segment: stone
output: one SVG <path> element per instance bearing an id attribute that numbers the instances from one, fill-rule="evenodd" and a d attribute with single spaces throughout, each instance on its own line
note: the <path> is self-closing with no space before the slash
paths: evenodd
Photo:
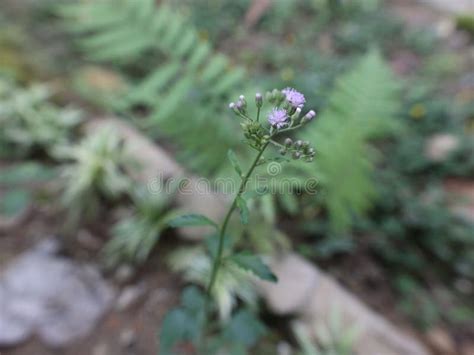
<path id="1" fill-rule="evenodd" d="M 371 310 L 347 291 L 329 276 L 295 253 L 274 259 L 271 264 L 271 268 L 279 279 L 277 284 L 258 283 L 260 293 L 271 310 L 278 314 L 286 314 L 295 313 L 303 327 L 307 328 L 307 334 L 315 334 L 314 329 L 323 328 L 328 324 L 336 312 L 341 316 L 342 333 L 348 332 L 356 328 L 358 336 L 354 346 L 355 354 L 373 354 L 396 355 L 404 354 L 417 355 L 425 355 L 429 354 L 422 344 L 413 338 L 403 333 L 381 316 Z"/>
<path id="2" fill-rule="evenodd" d="M 289 254 L 271 263 L 270 267 L 278 278 L 278 283 L 273 283 L 262 281 L 258 282 L 260 292 L 266 301 L 269 307 L 275 314 L 282 315 L 286 315 L 299 312 L 303 312 L 309 304 L 312 292 L 316 286 L 318 278 L 318 273 L 311 264 L 294 254 Z"/>
<path id="3" fill-rule="evenodd" d="M 434 135 L 427 140 L 425 147 L 425 154 L 427 158 L 434 162 L 440 162 L 446 160 L 452 152 L 456 150 L 459 146 L 460 142 L 458 137 L 454 135 L 444 133 L 446 134 L 438 134 Z"/>
<path id="4" fill-rule="evenodd" d="M 81 265 L 56 255 L 59 246 L 51 239 L 40 243 L 31 250 L 24 253 L 10 264 L 0 278 L 0 345 L 14 345 L 26 340 L 29 336 L 36 334 L 47 345 L 55 347 L 65 345 L 88 334 L 110 307 L 114 293 L 111 287 L 103 280 L 95 267 L 91 265 Z"/>

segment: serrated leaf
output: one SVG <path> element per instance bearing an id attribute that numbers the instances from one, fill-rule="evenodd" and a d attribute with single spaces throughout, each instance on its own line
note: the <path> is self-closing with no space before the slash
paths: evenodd
<path id="1" fill-rule="evenodd" d="M 236 203 L 238 208 L 239 208 L 240 214 L 241 223 L 245 225 L 248 224 L 249 218 L 249 212 L 248 208 L 247 203 L 241 196 L 238 196 L 236 199 Z"/>
<path id="2" fill-rule="evenodd" d="M 190 214 L 186 215 L 182 215 L 170 220 L 168 223 L 169 226 L 175 228 L 180 227 L 184 227 L 207 226 L 211 226 L 217 228 L 217 224 L 204 215 L 194 214 Z"/>
<path id="3" fill-rule="evenodd" d="M 263 262 L 260 257 L 247 252 L 243 252 L 232 256 L 229 259 L 233 262 L 239 267 L 247 271 L 251 272 L 263 280 L 274 282 L 278 281 L 277 277 L 273 274 L 269 267 L 265 264 Z"/>
<path id="4" fill-rule="evenodd" d="M 241 178 L 242 176 L 242 170 L 235 154 L 233 151 L 234 150 L 229 150 L 227 155 L 234 169 Z"/>

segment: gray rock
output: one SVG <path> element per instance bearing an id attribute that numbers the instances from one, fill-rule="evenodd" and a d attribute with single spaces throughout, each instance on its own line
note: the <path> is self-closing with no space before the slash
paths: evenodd
<path id="1" fill-rule="evenodd" d="M 298 316 L 301 326 L 306 327 L 308 334 L 313 334 L 317 338 L 314 329 L 322 328 L 329 324 L 335 312 L 339 313 L 342 319 L 341 324 L 344 329 L 340 329 L 341 334 L 357 328 L 358 338 L 354 345 L 355 354 L 368 355 L 398 355 L 402 354 L 419 355 L 425 355 L 429 354 L 422 344 L 402 332 L 378 314 L 371 310 L 337 283 L 329 276 L 296 254 L 289 254 L 272 262 L 272 269 L 279 279 L 277 284 L 259 283 L 259 290 L 268 305 L 275 313 L 282 314 L 294 313 Z"/>
<path id="2" fill-rule="evenodd" d="M 274 259 L 270 266 L 272 270 L 278 277 L 278 283 L 271 283 L 263 281 L 258 281 L 260 290 L 267 303 L 273 312 L 279 315 L 284 315 L 302 312 L 310 302 L 312 294 L 318 280 L 318 272 L 312 265 L 301 258 L 295 255 L 290 254 L 280 259 Z"/>
<path id="3" fill-rule="evenodd" d="M 61 346 L 88 334 L 109 307 L 113 299 L 113 291 L 103 280 L 95 268 L 89 265 L 80 265 L 54 254 L 59 247 L 51 239 L 39 244 L 31 251 L 25 253 L 10 264 L 0 279 L 0 341 L 0 345 L 11 345 L 19 343 L 34 333 L 38 335 L 45 344 L 52 346 Z"/>

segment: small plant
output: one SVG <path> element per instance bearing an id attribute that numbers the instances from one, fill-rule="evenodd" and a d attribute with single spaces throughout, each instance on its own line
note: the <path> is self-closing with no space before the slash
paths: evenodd
<path id="1" fill-rule="evenodd" d="M 116 199 L 125 194 L 132 187 L 131 182 L 126 172 L 131 170 L 135 165 L 127 153 L 123 142 L 113 131 L 104 128 L 83 139 L 79 144 L 71 147 L 66 147 L 58 154 L 61 158 L 72 161 L 63 169 L 63 176 L 66 181 L 63 197 L 63 204 L 67 207 L 71 223 L 76 223 L 83 217 L 95 216 L 103 199 Z"/>
<path id="2" fill-rule="evenodd" d="M 80 111 L 68 108 L 62 110 L 50 102 L 52 93 L 45 85 L 38 85 L 25 89 L 18 88 L 7 80 L 0 80 L 0 126 L 1 130 L 0 137 L 1 145 L 10 150 L 13 155 L 28 155 L 39 151 L 52 154 L 58 146 L 67 145 L 70 141 L 73 129 L 82 121 Z"/>
<path id="3" fill-rule="evenodd" d="M 112 229 L 113 237 L 106 245 L 104 251 L 105 260 L 108 265 L 114 266 L 123 261 L 135 264 L 144 262 L 158 241 L 163 230 L 167 228 L 167 222 L 177 215 L 177 211 L 173 210 L 169 210 L 172 195 L 168 195 L 160 194 L 159 196 L 151 195 L 144 189 L 140 188 L 135 188 L 132 193 L 131 197 L 135 208 L 134 214 L 120 221 Z"/>
<path id="4" fill-rule="evenodd" d="M 236 195 L 227 212 L 221 226 L 205 216 L 195 214 L 179 216 L 168 223 L 171 227 L 211 226 L 216 230 L 215 236 L 211 240 L 210 254 L 211 262 L 207 269 L 208 278 L 205 287 L 206 295 L 202 296 L 203 302 L 201 306 L 191 308 L 184 306 L 170 312 L 164 320 L 160 341 L 160 354 L 169 354 L 177 344 L 184 342 L 191 342 L 198 352 L 204 354 L 209 354 L 211 342 L 207 341 L 208 332 L 213 329 L 210 318 L 212 309 L 211 300 L 222 270 L 231 266 L 250 273 L 265 281 L 276 282 L 277 278 L 259 256 L 255 255 L 250 252 L 233 252 L 232 243 L 227 231 L 230 220 L 235 210 L 239 210 L 241 223 L 248 224 L 250 214 L 244 194 L 247 190 L 253 174 L 257 168 L 275 162 L 285 162 L 291 159 L 312 162 L 315 155 L 315 151 L 308 141 L 294 141 L 290 138 L 280 139 L 282 135 L 303 127 L 315 117 L 315 112 L 311 110 L 305 114 L 301 112 L 306 101 L 304 95 L 293 89 L 288 88 L 283 90 L 274 90 L 266 94 L 266 99 L 272 106 L 268 112 L 266 121 L 260 119 L 264 98 L 259 92 L 255 96 L 256 115 L 252 118 L 245 98 L 242 94 L 236 103 L 232 102 L 229 107 L 241 121 L 241 127 L 245 138 L 244 142 L 252 149 L 257 152 L 247 171 L 243 170 L 233 151 L 228 151 L 228 157 L 235 171 L 240 179 L 240 183 L 236 191 Z M 269 156 L 263 155 L 269 146 L 275 147 L 278 151 L 277 155 Z M 189 330 L 178 334 L 176 330 L 183 327 L 184 322 Z M 193 292 L 199 293 L 197 289 Z"/>

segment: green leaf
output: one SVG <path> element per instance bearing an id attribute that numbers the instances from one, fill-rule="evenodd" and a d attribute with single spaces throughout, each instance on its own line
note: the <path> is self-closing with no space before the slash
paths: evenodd
<path id="1" fill-rule="evenodd" d="M 228 153 L 228 157 L 233 167 L 239 176 L 240 177 L 242 177 L 243 173 L 236 156 L 234 152 L 231 150 L 229 150 Z"/>
<path id="2" fill-rule="evenodd" d="M 205 242 L 208 251 L 212 258 L 215 258 L 217 254 L 219 241 L 219 236 L 217 233 L 213 235 L 208 237 Z M 228 235 L 224 235 L 223 245 L 224 251 L 228 251 L 233 248 L 232 247 L 234 243 L 233 244 L 232 238 L 229 238 Z"/>
<path id="3" fill-rule="evenodd" d="M 247 223 L 248 225 L 249 215 L 249 211 L 247 206 L 247 202 L 241 196 L 237 196 L 236 201 L 237 207 L 239 208 L 240 212 L 240 217 L 242 224 L 246 225 Z"/>
<path id="4" fill-rule="evenodd" d="M 182 342 L 196 342 L 202 329 L 204 318 L 204 296 L 200 290 L 193 285 L 184 289 L 181 298 L 181 307 L 173 309 L 165 316 L 160 333 L 160 354 L 167 355 L 172 353 L 173 347 Z"/>
<path id="5" fill-rule="evenodd" d="M 177 228 L 178 227 L 183 227 L 206 226 L 210 226 L 218 228 L 217 224 L 205 216 L 196 214 L 189 214 L 187 215 L 183 215 L 175 218 L 169 221 L 168 224 L 171 227 Z"/>
<path id="6" fill-rule="evenodd" d="M 230 257 L 230 260 L 235 263 L 238 267 L 251 272 L 263 280 L 274 282 L 278 281 L 277 277 L 273 274 L 268 266 L 264 264 L 260 257 L 247 252 L 243 252 Z"/>
<path id="7" fill-rule="evenodd" d="M 235 344 L 241 344 L 250 347 L 254 346 L 258 341 L 266 332 L 266 327 L 261 323 L 257 317 L 247 310 L 239 310 L 232 318 L 226 327 L 223 333 L 223 336 L 226 340 Z"/>
<path id="8" fill-rule="evenodd" d="M 3 195 L 0 200 L 0 214 L 8 216 L 14 216 L 19 214 L 23 212 L 28 206 L 31 202 L 31 195 L 29 191 L 22 189 L 12 189 Z"/>
<path id="9" fill-rule="evenodd" d="M 188 286 L 190 287 L 185 288 L 182 294 L 181 298 L 181 302 L 184 307 L 190 311 L 198 313 L 204 308 L 205 298 L 202 292 L 198 288 L 193 286 Z"/>
<path id="10" fill-rule="evenodd" d="M 160 335 L 160 354 L 166 355 L 168 354 L 172 354 L 172 350 L 174 346 L 181 342 L 192 341 L 194 330 L 191 325 L 193 320 L 185 310 L 180 308 L 178 308 L 170 311 L 164 318 Z"/>

